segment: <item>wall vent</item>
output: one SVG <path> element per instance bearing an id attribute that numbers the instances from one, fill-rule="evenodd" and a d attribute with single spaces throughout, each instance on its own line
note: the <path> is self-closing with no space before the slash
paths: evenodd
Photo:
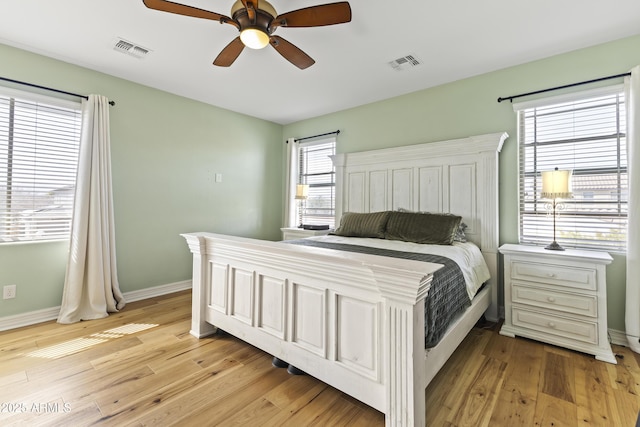
<path id="1" fill-rule="evenodd" d="M 151 50 L 121 38 L 118 38 L 114 43 L 113 49 L 119 52 L 124 53 L 129 55 L 140 59 L 146 57 L 151 51 Z"/>
<path id="2" fill-rule="evenodd" d="M 414 55 L 408 55 L 403 57 L 402 57 L 388 63 L 394 70 L 399 71 L 417 66 L 423 63 Z"/>

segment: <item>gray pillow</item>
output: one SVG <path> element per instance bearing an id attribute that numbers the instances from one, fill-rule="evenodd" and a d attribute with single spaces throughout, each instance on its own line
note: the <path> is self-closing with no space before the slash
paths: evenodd
<path id="1" fill-rule="evenodd" d="M 383 212 L 365 213 L 359 213 L 345 212 L 342 216 L 339 228 L 335 230 L 332 234 L 349 237 L 385 238 L 385 231 L 390 212 L 384 211 Z"/>
<path id="2" fill-rule="evenodd" d="M 410 212 L 399 212 L 393 211 L 391 214 L 387 223 L 387 228 L 385 238 L 391 240 L 400 240 L 425 244 L 430 244 L 451 245 L 461 222 L 462 217 L 454 215 L 448 214 L 414 213 Z"/>

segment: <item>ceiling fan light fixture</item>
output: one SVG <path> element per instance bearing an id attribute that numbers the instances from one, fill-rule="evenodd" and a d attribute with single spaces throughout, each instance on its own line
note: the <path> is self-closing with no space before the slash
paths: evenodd
<path id="1" fill-rule="evenodd" d="M 265 47 L 269 44 L 269 35 L 262 30 L 258 28 L 244 28 L 240 34 L 240 38 L 244 45 L 252 49 L 261 49 Z"/>

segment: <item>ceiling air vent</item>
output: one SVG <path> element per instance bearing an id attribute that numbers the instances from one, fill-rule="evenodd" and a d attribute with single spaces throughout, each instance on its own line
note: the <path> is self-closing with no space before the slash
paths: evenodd
<path id="1" fill-rule="evenodd" d="M 119 37 L 114 44 L 113 49 L 119 52 L 127 54 L 137 58 L 143 58 L 152 51 L 139 45 L 133 43 Z"/>
<path id="2" fill-rule="evenodd" d="M 423 64 L 416 56 L 412 55 L 408 55 L 403 57 L 402 57 L 388 63 L 394 70 L 399 71 L 417 66 Z"/>

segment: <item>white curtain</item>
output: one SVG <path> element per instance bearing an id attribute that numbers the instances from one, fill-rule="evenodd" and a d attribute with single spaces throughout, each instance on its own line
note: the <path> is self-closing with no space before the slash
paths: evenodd
<path id="1" fill-rule="evenodd" d="M 640 216 L 640 65 L 632 69 L 630 77 L 625 78 L 625 99 L 627 106 L 627 136 L 629 192 L 628 221 L 628 241 L 626 267 L 626 296 L 625 327 L 629 346 L 635 353 L 640 353 Z"/>
<path id="2" fill-rule="evenodd" d="M 98 95 L 90 95 L 88 100 L 83 102 L 83 117 L 70 246 L 61 309 L 58 318 L 58 323 L 71 323 L 80 321 L 107 317 L 109 312 L 115 312 L 124 307 L 125 303 L 117 279 L 114 222 L 111 183 L 109 116 L 109 102 L 106 97 Z"/>
<path id="3" fill-rule="evenodd" d="M 297 209 L 294 197 L 296 193 L 296 186 L 298 182 L 298 144 L 293 137 L 287 140 L 286 178 L 285 203 L 285 210 L 284 227 L 297 227 Z"/>

